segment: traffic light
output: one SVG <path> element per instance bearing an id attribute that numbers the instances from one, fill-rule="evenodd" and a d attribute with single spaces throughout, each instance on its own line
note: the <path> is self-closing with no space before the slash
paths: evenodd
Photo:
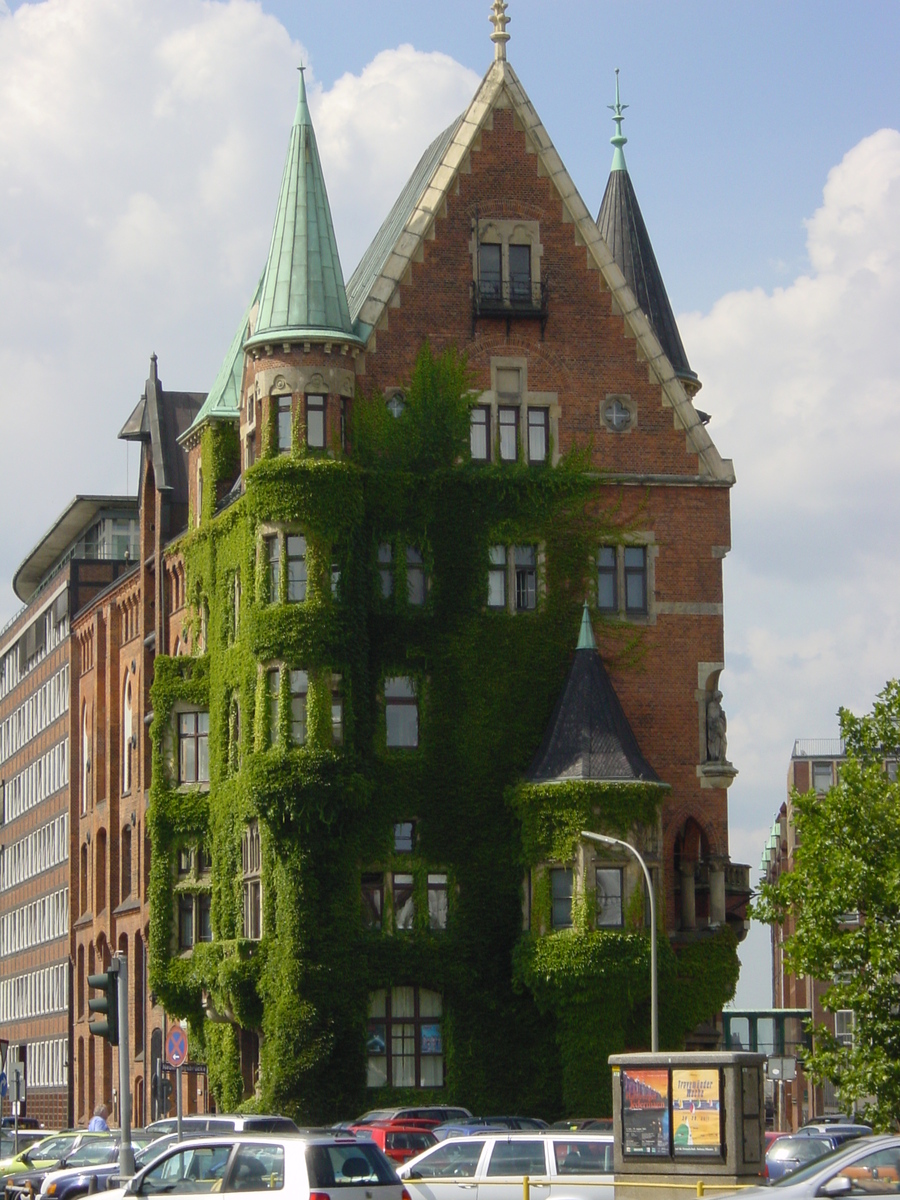
<path id="1" fill-rule="evenodd" d="M 91 1013 L 105 1014 L 105 1019 L 89 1023 L 91 1033 L 104 1038 L 113 1046 L 119 1045 L 118 1011 L 118 962 L 113 962 L 107 972 L 88 976 L 87 981 L 90 988 L 101 991 L 103 995 L 89 999 L 88 1006 Z"/>

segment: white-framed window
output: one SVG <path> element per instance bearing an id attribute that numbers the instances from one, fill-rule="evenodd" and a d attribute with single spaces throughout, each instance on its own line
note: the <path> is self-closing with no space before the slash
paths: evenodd
<path id="1" fill-rule="evenodd" d="M 0 916 L 0 957 L 5 957 L 57 939 L 68 936 L 68 888 L 63 888 L 35 899 L 17 908 L 9 910 Z"/>
<path id="2" fill-rule="evenodd" d="M 68 986 L 69 974 L 67 961 L 14 976 L 0 979 L 0 1023 L 39 1018 L 55 1013 L 66 1012 L 68 1008 Z"/>
<path id="3" fill-rule="evenodd" d="M 186 711 L 177 714 L 178 730 L 178 783 L 185 784 L 208 783 L 210 778 L 209 769 L 209 712 L 203 710 Z"/>
<path id="4" fill-rule="evenodd" d="M 254 820 L 245 828 L 242 838 L 243 923 L 243 937 L 253 940 L 259 940 L 262 936 L 261 846 L 258 822 Z"/>
<path id="5" fill-rule="evenodd" d="M 384 690 L 386 723 L 386 743 L 388 747 L 403 748 L 414 748 L 418 746 L 418 705 L 413 680 L 408 677 L 390 677 L 385 680 Z"/>
<path id="6" fill-rule="evenodd" d="M 596 910 L 596 924 L 598 928 L 620 928 L 623 924 L 623 869 L 619 867 L 604 867 L 595 868 Z"/>
<path id="7" fill-rule="evenodd" d="M 444 1081 L 442 1030 L 443 1005 L 440 993 L 415 986 L 404 986 L 388 989 L 380 989 L 370 994 L 367 1053 L 367 1086 L 373 1088 L 385 1086 L 419 1088 L 441 1087 Z"/>
<path id="8" fill-rule="evenodd" d="M 308 672 L 301 670 L 290 670 L 291 712 L 291 740 L 294 745 L 305 745 L 307 738 L 307 714 Z"/>
<path id="9" fill-rule="evenodd" d="M 527 612 L 536 610 L 539 596 L 539 551 L 537 546 L 528 544 L 511 546 L 496 545 L 489 548 L 489 560 L 487 584 L 487 608 L 499 611 Z"/>
<path id="10" fill-rule="evenodd" d="M 5 825 L 68 786 L 69 770 L 68 738 L 65 738 L 4 783 L 3 791 L 3 820 Z"/>
<path id="11" fill-rule="evenodd" d="M 22 702 L 0 725 L 0 765 L 40 735 L 53 723 L 69 711 L 69 667 L 67 663 Z"/>
<path id="12" fill-rule="evenodd" d="M 836 1040 L 845 1046 L 852 1047 L 854 1038 L 855 1018 L 853 1010 L 848 1009 L 836 1010 L 834 1015 Z"/>
<path id="13" fill-rule="evenodd" d="M 489 405 L 475 405 L 470 412 L 470 453 L 473 461 L 487 462 L 491 461 L 491 410 Z"/>
<path id="14" fill-rule="evenodd" d="M 67 861 L 69 857 L 68 835 L 69 823 L 68 813 L 61 813 L 49 822 L 0 850 L 0 892 L 9 890 Z"/>
<path id="15" fill-rule="evenodd" d="M 307 569 L 306 560 L 307 546 L 305 537 L 300 534 L 287 534 L 286 539 L 287 586 L 287 598 L 289 603 L 297 603 L 304 602 L 307 598 Z"/>
<path id="16" fill-rule="evenodd" d="M 447 926 L 449 902 L 448 877 L 445 873 L 428 873 L 427 881 L 429 929 L 433 931 L 446 930 Z"/>
<path id="17" fill-rule="evenodd" d="M 308 449 L 324 449 L 326 442 L 326 395 L 307 394 L 306 399 L 306 437 Z"/>

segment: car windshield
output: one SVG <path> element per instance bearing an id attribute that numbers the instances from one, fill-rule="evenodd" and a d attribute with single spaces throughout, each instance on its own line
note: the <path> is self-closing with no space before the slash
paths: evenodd
<path id="1" fill-rule="evenodd" d="M 836 1160 L 842 1160 L 847 1153 L 847 1147 L 839 1147 L 817 1159 L 813 1162 L 785 1176 L 771 1184 L 772 1188 L 789 1187 L 807 1180 L 826 1170 Z"/>
<path id="2" fill-rule="evenodd" d="M 70 1137 L 63 1138 L 56 1137 L 46 1139 L 29 1148 L 27 1152 L 21 1155 L 24 1160 L 30 1162 L 37 1161 L 56 1160 L 63 1156 L 74 1145 L 74 1138 Z"/>
<path id="3" fill-rule="evenodd" d="M 117 1156 L 119 1142 L 107 1141 L 87 1141 L 66 1157 L 66 1166 L 71 1167 L 86 1165 L 95 1165 L 113 1161 Z"/>

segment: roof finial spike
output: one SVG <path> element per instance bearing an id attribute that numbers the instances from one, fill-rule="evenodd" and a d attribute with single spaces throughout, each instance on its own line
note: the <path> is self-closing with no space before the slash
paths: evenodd
<path id="1" fill-rule="evenodd" d="M 510 41 L 510 36 L 505 30 L 511 19 L 506 14 L 507 4 L 506 0 L 493 0 L 490 21 L 494 27 L 494 31 L 490 36 L 495 45 L 495 61 L 506 61 L 506 42 Z"/>
<path id="2" fill-rule="evenodd" d="M 308 107 L 307 97 L 305 83 L 305 71 L 307 68 L 305 64 L 301 64 L 296 68 L 300 74 L 300 78 L 297 107 L 294 120 L 294 125 L 311 124 L 311 120 Z"/>
<path id="3" fill-rule="evenodd" d="M 614 113 L 613 120 L 616 126 L 616 133 L 610 140 L 614 148 L 614 152 L 611 170 L 615 171 L 620 170 L 627 170 L 624 157 L 623 148 L 628 139 L 622 134 L 622 122 L 624 118 L 624 110 L 630 106 L 621 104 L 619 89 L 619 71 L 617 67 L 615 71 L 616 79 L 616 99 L 614 105 L 606 106 Z"/>
<path id="4" fill-rule="evenodd" d="M 594 637 L 588 603 L 586 599 L 583 606 L 581 626 L 576 650 L 596 650 L 596 643 Z"/>

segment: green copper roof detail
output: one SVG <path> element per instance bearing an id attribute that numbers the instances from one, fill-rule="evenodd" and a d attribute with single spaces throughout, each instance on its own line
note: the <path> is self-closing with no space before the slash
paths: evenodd
<path id="1" fill-rule="evenodd" d="M 244 362 L 243 345 L 248 333 L 251 313 L 259 298 L 262 282 L 261 277 L 212 386 L 201 408 L 187 432 L 199 427 L 211 418 L 226 419 L 239 419 L 240 413 Z"/>
<path id="2" fill-rule="evenodd" d="M 578 642 L 575 650 L 596 650 L 596 644 L 593 633 L 587 601 L 584 602 L 583 611 Z"/>
<path id="3" fill-rule="evenodd" d="M 354 338 L 329 203 L 308 105 L 303 72 L 301 67 L 298 101 L 281 185 L 274 228 L 261 290 L 256 326 L 244 346 L 314 337 Z"/>
<path id="4" fill-rule="evenodd" d="M 619 69 L 616 67 L 616 97 L 615 104 L 607 106 L 614 114 L 613 119 L 616 126 L 616 134 L 609 140 L 614 148 L 613 158 L 611 167 L 611 171 L 626 171 L 626 167 L 623 149 L 628 140 L 622 132 L 622 123 L 624 119 L 624 110 L 630 106 L 621 104 L 619 90 Z"/>

